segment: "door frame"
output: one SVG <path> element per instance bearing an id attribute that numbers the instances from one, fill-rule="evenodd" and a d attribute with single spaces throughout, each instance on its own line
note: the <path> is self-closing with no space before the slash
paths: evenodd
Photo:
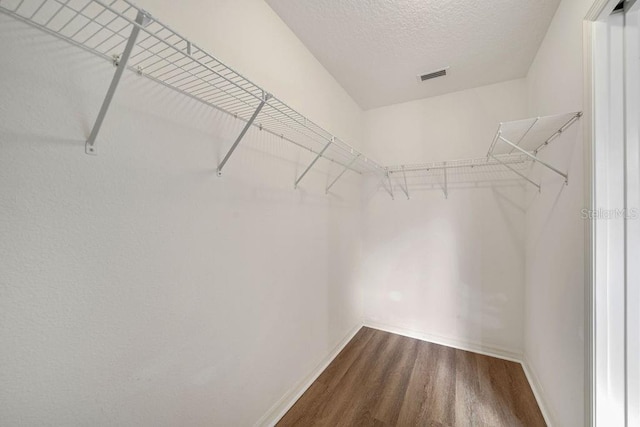
<path id="1" fill-rule="evenodd" d="M 629 105 L 637 114 L 638 100 L 630 104 L 625 95 L 629 89 L 628 68 L 627 62 L 630 50 L 624 38 L 629 35 L 624 16 L 610 20 L 611 13 L 618 4 L 619 0 L 596 0 L 583 21 L 584 95 L 584 192 L 585 208 L 592 212 L 597 212 L 596 199 L 596 179 L 612 179 L 608 176 L 597 178 L 596 166 L 602 167 L 602 157 L 597 164 L 595 157 L 597 136 L 602 137 L 602 113 L 596 117 L 596 111 L 606 111 L 609 117 L 608 108 L 619 108 L 623 118 L 612 125 L 620 131 L 615 137 L 622 139 L 622 171 L 618 174 L 623 176 L 622 204 L 625 208 L 622 232 L 620 222 L 613 224 L 591 218 L 585 221 L 585 371 L 584 375 L 585 395 L 585 426 L 596 426 L 598 419 L 617 420 L 615 425 L 627 425 L 638 417 L 638 408 L 629 408 L 628 384 L 630 375 L 627 369 L 628 311 L 629 301 L 627 297 L 629 278 L 638 279 L 638 268 L 625 260 L 629 259 L 629 250 L 635 257 L 638 252 L 638 241 L 629 245 L 629 235 L 627 213 L 638 203 L 637 194 L 627 194 L 628 166 L 634 171 L 633 182 L 637 181 L 638 159 L 626 159 L 628 149 L 626 141 L 631 129 L 625 121 Z M 613 257 L 614 269 L 606 265 L 604 294 L 601 286 L 596 285 L 602 281 L 602 248 L 596 248 L 596 239 L 599 235 L 601 246 L 603 232 L 609 239 L 608 228 L 614 228 L 612 245 L 604 248 L 605 254 L 613 248 L 623 260 Z M 623 96 L 614 96 L 608 92 L 603 93 L 596 99 L 597 90 L 602 87 L 603 79 L 610 79 L 611 68 L 618 76 Z M 622 22 L 622 45 L 610 49 L 608 36 L 620 38 L 619 22 Z M 627 0 L 624 5 L 624 12 L 633 10 L 637 15 L 640 4 L 634 0 Z M 632 157 L 637 156 L 637 123 L 635 123 L 636 140 Z M 603 47 L 603 33 L 605 38 L 606 59 L 601 58 Z M 633 383 L 632 398 L 637 398 L 637 384 Z M 620 202 L 620 192 L 611 198 L 618 200 L 611 207 Z M 637 36 L 638 22 L 635 18 L 633 30 Z M 616 268 L 622 271 L 617 271 L 613 277 L 608 274 Z M 614 107 L 606 103 L 615 97 Z M 634 233 L 638 228 L 638 223 L 632 223 Z M 633 317 L 634 333 L 638 332 Z M 638 50 L 638 40 L 633 48 Z M 613 65 L 612 56 L 618 63 Z M 610 123 L 606 121 L 607 132 Z"/>

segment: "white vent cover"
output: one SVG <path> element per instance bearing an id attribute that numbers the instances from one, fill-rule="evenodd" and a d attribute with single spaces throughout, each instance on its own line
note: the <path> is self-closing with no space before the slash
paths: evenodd
<path id="1" fill-rule="evenodd" d="M 442 77 L 447 75 L 447 70 L 448 72 L 449 67 L 445 67 L 441 69 L 440 69 L 430 72 L 418 75 L 416 77 L 419 83 L 432 79 L 439 77 Z"/>

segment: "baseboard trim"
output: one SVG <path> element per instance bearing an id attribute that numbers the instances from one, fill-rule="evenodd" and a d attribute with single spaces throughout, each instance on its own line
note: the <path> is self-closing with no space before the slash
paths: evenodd
<path id="1" fill-rule="evenodd" d="M 550 411 L 544 396 L 543 388 L 534 370 L 525 355 L 523 359 L 521 363 L 523 369 L 543 416 L 548 427 L 552 427 L 556 425 Z"/>
<path id="2" fill-rule="evenodd" d="M 321 374 L 364 325 L 359 324 L 347 333 L 347 334 L 309 375 L 297 384 L 280 398 L 255 424 L 255 426 L 266 427 L 273 427 L 286 413 Z"/>
<path id="3" fill-rule="evenodd" d="M 518 363 L 522 363 L 522 354 L 511 350 L 494 346 L 489 346 L 474 342 L 456 339 L 449 337 L 445 337 L 405 328 L 392 326 L 372 321 L 365 321 L 364 326 L 420 340 L 458 349 L 468 351 Z"/>

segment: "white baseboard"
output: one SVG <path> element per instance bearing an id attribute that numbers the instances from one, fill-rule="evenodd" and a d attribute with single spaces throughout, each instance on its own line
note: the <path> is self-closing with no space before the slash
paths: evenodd
<path id="1" fill-rule="evenodd" d="M 256 422 L 254 426 L 265 426 L 272 427 L 278 422 L 320 375 L 334 359 L 351 340 L 362 327 L 363 325 L 359 324 L 350 331 L 323 360 L 310 374 L 286 393 L 271 407 L 267 413 Z"/>
<path id="2" fill-rule="evenodd" d="M 431 334 L 399 327 L 392 326 L 368 320 L 364 322 L 364 326 L 412 338 L 462 350 L 468 351 L 502 359 L 519 363 L 522 363 L 522 353 L 507 349 L 475 342 L 448 337 L 439 336 Z"/>
<path id="3" fill-rule="evenodd" d="M 521 363 L 523 369 L 543 416 L 548 427 L 552 427 L 556 425 L 550 411 L 546 401 L 544 398 L 543 388 L 539 380 L 537 375 L 525 356 L 523 356 L 523 360 Z"/>

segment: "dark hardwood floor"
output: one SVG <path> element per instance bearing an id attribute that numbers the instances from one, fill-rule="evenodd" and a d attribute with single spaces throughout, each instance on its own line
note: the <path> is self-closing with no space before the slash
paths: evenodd
<path id="1" fill-rule="evenodd" d="M 362 328 L 350 342 L 280 421 L 277 426 L 546 426 L 521 366 L 516 363 L 405 337 L 369 328 Z"/>

